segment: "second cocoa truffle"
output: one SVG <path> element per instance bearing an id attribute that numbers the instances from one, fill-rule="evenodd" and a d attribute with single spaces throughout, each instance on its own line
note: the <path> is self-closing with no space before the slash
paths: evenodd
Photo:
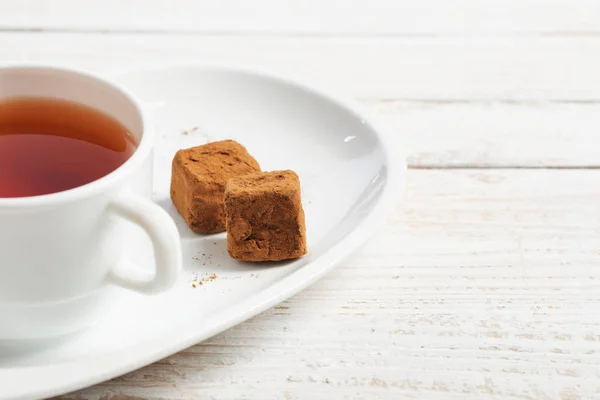
<path id="1" fill-rule="evenodd" d="M 229 255 L 236 259 L 247 261 L 277 261 L 301 257 L 307 253 L 304 214 L 301 201 L 300 183 L 297 175 L 292 170 L 263 173 L 256 173 L 230 179 L 227 183 L 225 193 L 225 209 L 227 221 L 227 244 Z"/>
<path id="2" fill-rule="evenodd" d="M 260 171 L 260 167 L 257 161 L 249 154 L 244 146 L 232 140 L 225 140 L 178 151 L 173 159 L 172 168 L 171 188 L 170 192 L 173 203 L 192 231 L 199 233 L 213 233 L 225 231 L 225 218 L 223 202 L 226 181 L 230 178 Z"/>

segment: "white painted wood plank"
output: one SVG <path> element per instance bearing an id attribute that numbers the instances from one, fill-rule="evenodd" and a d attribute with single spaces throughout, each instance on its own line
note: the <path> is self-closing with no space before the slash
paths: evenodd
<path id="1" fill-rule="evenodd" d="M 6 28 L 129 31 L 242 32 L 265 34 L 377 35 L 402 34 L 552 34 L 568 33 L 587 34 L 600 32 L 600 3 L 593 0 L 504 0 L 482 1 L 476 0 L 354 0 L 350 1 L 336 0 L 257 0 L 250 2 L 243 0 L 173 0 L 168 2 L 160 0 L 88 0 L 84 2 L 76 0 L 28 0 L 22 1 L 0 0 L 0 27 Z"/>
<path id="2" fill-rule="evenodd" d="M 216 337 L 155 364 L 112 381 L 82 391 L 62 399 L 156 399 L 217 398 L 221 399 L 308 398 L 357 399 L 361 398 L 476 399 L 587 399 L 600 397 L 600 316 L 598 312 L 600 287 L 600 208 L 596 206 L 600 192 L 600 171 L 531 170 L 439 171 L 410 171 L 407 198 L 377 236 L 333 273 L 290 300 Z"/>
<path id="3" fill-rule="evenodd" d="M 113 72 L 150 64 L 208 62 L 256 65 L 302 77 L 318 84 L 340 88 L 356 97 L 404 99 L 476 99 L 543 100 L 550 99 L 588 101 L 600 100 L 600 37 L 412 38 L 329 38 L 127 34 L 70 34 L 0 33 L 0 62 L 55 62 L 107 72 Z"/>
<path id="4" fill-rule="evenodd" d="M 572 167 L 600 166 L 600 101 L 591 99 L 600 99 L 600 79 L 595 78 L 600 70 L 600 39 L 521 39 L 507 42 L 502 47 L 496 39 L 467 42 L 442 39 L 414 39 L 366 40 L 297 38 L 253 38 L 132 35 L 16 34 L 0 34 L 0 62 L 17 61 L 62 63 L 108 73 L 135 68 L 136 64 L 158 64 L 166 59 L 171 62 L 193 62 L 205 60 L 218 62 L 259 64 L 263 68 L 281 71 L 319 85 L 334 86 L 349 96 L 360 98 L 392 128 L 394 145 L 405 150 L 410 165 L 415 167 L 508 166 L 539 166 Z M 480 57 L 477 74 L 469 73 L 468 68 L 472 57 Z M 483 58 L 480 52 L 495 46 L 504 50 L 502 57 L 491 50 Z M 568 98 L 576 103 L 552 102 L 547 98 Z M 546 81 L 537 78 L 540 69 L 545 69 Z M 522 59 L 536 48 L 538 56 Z M 543 51 L 549 40 L 562 46 L 549 46 Z M 446 59 L 452 48 L 457 56 Z M 504 101 L 486 100 L 490 98 L 510 98 Z M 402 62 L 405 58 L 412 60 L 412 65 Z M 398 56 L 387 58 L 390 51 Z M 571 69 L 582 73 L 567 74 Z M 367 99 L 380 96 L 388 99 Z M 316 63 L 303 60 L 322 60 Z"/>
<path id="5" fill-rule="evenodd" d="M 384 120 L 391 129 L 393 146 L 404 151 L 408 158 L 408 164 L 413 167 L 595 167 L 600 166 L 600 103 L 504 102 L 469 102 L 465 103 L 386 101 L 363 101 Z"/>

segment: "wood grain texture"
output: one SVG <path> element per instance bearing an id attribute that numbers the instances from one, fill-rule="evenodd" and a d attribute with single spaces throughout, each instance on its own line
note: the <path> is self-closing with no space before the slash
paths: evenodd
<path id="1" fill-rule="evenodd" d="M 0 0 L 0 28 L 72 30 L 182 32 L 223 33 L 246 33 L 277 35 L 285 34 L 304 35 L 363 35 L 510 34 L 599 34 L 600 3 L 593 0 L 566 1 L 562 0 L 519 0 L 482 2 L 478 0 L 350 0 L 288 0 L 284 2 L 277 0 L 221 0 L 217 3 L 209 0 L 132 0 L 125 2 L 118 0 L 54 0 L 50 2 L 43 0 Z"/>
<path id="2" fill-rule="evenodd" d="M 126 395 L 146 399 L 183 399 L 206 398 L 230 399 L 303 398 L 308 397 L 346 399 L 378 398 L 459 399 L 587 399 L 600 397 L 600 355 L 599 272 L 600 210 L 596 203 L 600 192 L 600 171 L 514 170 L 494 170 L 414 171 L 409 174 L 407 198 L 384 227 L 365 247 L 321 281 L 278 306 L 207 341 L 143 369 L 61 399 L 107 399 Z"/>
<path id="3" fill-rule="evenodd" d="M 217 36 L 173 34 L 92 34 L 54 33 L 0 33 L 0 62 L 51 62 L 111 73 L 153 65 L 208 62 L 241 65 L 248 64 L 297 76 L 321 86 L 331 87 L 359 98 L 417 100 L 469 100 L 546 101 L 600 101 L 600 80 L 597 73 L 600 68 L 600 36 L 520 37 L 432 37 L 335 38 L 301 37 Z"/>

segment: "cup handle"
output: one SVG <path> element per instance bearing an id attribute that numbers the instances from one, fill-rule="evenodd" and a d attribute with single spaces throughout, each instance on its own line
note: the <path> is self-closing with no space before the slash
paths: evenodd
<path id="1" fill-rule="evenodd" d="M 154 250 L 156 265 L 154 273 L 143 270 L 127 262 L 121 261 L 111 269 L 107 277 L 108 282 L 129 289 L 146 294 L 155 294 L 168 290 L 175 282 L 182 268 L 181 246 L 177 229 L 173 220 L 161 207 L 147 199 L 132 194 L 128 194 L 109 201 L 109 211 L 122 218 L 141 227 L 151 239 Z"/>

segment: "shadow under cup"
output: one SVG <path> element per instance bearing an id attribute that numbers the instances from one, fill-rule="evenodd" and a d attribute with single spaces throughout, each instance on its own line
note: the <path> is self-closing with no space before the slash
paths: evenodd
<path id="1" fill-rule="evenodd" d="M 119 196 L 123 189 L 150 199 L 152 189 L 152 158 L 149 127 L 138 104 L 131 96 L 114 84 L 89 74 L 68 69 L 48 67 L 17 67 L 0 67 L 0 100 L 18 97 L 40 97 L 61 99 L 86 105 L 112 117 L 126 127 L 138 144 L 138 148 L 124 164 L 104 177 L 85 185 L 62 192 L 46 195 L 21 198 L 0 198 L 0 340 L 40 339 L 72 333 L 93 323 L 97 317 L 96 309 L 101 305 L 108 272 L 122 257 L 125 223 L 106 211 L 110 200 Z"/>

